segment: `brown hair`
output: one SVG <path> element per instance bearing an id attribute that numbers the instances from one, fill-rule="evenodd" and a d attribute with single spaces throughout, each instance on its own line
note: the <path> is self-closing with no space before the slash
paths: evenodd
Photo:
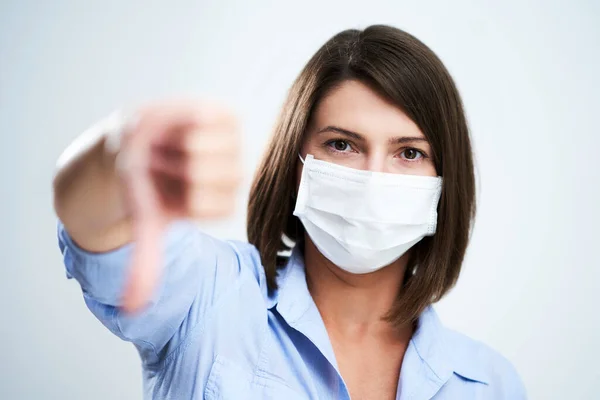
<path id="1" fill-rule="evenodd" d="M 441 197 L 438 208 L 438 222 L 436 235 L 425 238 L 413 247 L 405 278 L 395 304 L 388 314 L 388 320 L 398 325 L 414 321 L 427 306 L 443 297 L 457 280 L 468 242 L 475 211 L 475 188 L 473 160 L 467 123 L 458 91 L 449 73 L 440 60 L 427 46 L 410 34 L 390 26 L 376 25 L 362 30 L 346 30 L 334 36 L 312 57 L 292 86 L 277 123 L 271 141 L 252 185 L 248 209 L 247 230 L 249 242 L 255 245 L 260 253 L 270 289 L 276 289 L 277 269 L 284 265 L 277 253 L 290 249 L 282 239 L 283 234 L 296 243 L 304 237 L 304 231 L 298 219 L 293 214 L 297 159 L 310 118 L 320 99 L 332 88 L 347 80 L 357 80 L 367 85 L 401 109 L 417 124 L 430 143 L 437 173 L 444 178 Z"/>

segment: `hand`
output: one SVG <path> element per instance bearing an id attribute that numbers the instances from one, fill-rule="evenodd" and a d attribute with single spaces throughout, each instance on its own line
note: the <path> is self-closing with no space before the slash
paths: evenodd
<path id="1" fill-rule="evenodd" d="M 121 173 L 125 190 L 126 203 L 133 222 L 134 249 L 123 301 L 123 308 L 129 312 L 137 311 L 149 301 L 160 277 L 162 234 L 169 223 L 176 219 L 190 218 L 197 219 L 210 219 L 228 216 L 233 212 L 236 192 L 241 179 L 239 135 L 235 118 L 227 109 L 211 103 L 170 102 L 150 106 L 138 112 L 134 121 L 126 130 L 122 137 L 117 165 Z"/>

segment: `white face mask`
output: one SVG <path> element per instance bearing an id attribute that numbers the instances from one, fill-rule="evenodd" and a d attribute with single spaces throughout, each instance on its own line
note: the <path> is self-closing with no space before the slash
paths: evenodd
<path id="1" fill-rule="evenodd" d="M 351 273 L 360 274 L 376 271 L 400 258 L 403 254 L 424 237 L 435 233 L 437 222 L 437 209 L 442 187 L 442 177 L 405 175 L 358 170 L 315 159 L 309 154 L 304 163 L 294 215 L 299 217 L 312 241 L 322 254 L 337 266 Z"/>

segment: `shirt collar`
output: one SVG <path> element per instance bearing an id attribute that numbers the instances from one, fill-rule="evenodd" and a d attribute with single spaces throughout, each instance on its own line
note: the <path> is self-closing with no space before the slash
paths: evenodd
<path id="1" fill-rule="evenodd" d="M 429 305 L 418 318 L 417 327 L 409 344 L 403 365 L 417 362 L 423 366 L 412 370 L 426 373 L 431 385 L 432 381 L 438 389 L 455 373 L 466 379 L 488 384 L 490 380 L 476 342 L 443 326 L 433 307 Z M 270 310 L 275 308 L 288 324 L 309 338 L 337 370 L 337 365 L 328 335 L 319 312 L 308 290 L 301 248 L 295 247 L 292 252 L 286 266 L 280 270 L 277 280 L 279 288 L 268 295 L 267 306 Z M 400 380 L 407 379 L 413 380 L 412 374 L 407 372 L 408 368 L 402 368 Z"/>
<path id="2" fill-rule="evenodd" d="M 267 304 L 269 309 L 275 308 L 278 312 L 290 326 L 305 335 L 319 350 L 337 371 L 338 367 L 325 325 L 308 289 L 306 282 L 304 263 L 301 250 L 298 246 L 293 249 L 286 266 L 279 273 L 277 281 L 279 289 L 270 294 Z"/>

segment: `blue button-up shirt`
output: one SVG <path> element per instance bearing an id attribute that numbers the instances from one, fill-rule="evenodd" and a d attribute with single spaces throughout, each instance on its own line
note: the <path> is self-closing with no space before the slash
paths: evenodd
<path id="1" fill-rule="evenodd" d="M 253 246 L 243 242 L 221 241 L 203 233 L 190 222 L 177 222 L 170 227 L 164 238 L 165 260 L 161 283 L 151 303 L 146 310 L 133 316 L 122 313 L 118 307 L 131 252 L 131 244 L 107 253 L 93 254 L 76 247 L 60 223 L 58 231 L 60 246 L 69 278 L 75 278 L 81 286 L 86 304 L 101 322 L 117 336 L 134 344 L 142 358 L 145 399 L 275 399 L 279 400 L 334 399 L 350 399 L 349 393 L 340 373 L 324 323 L 307 287 L 302 256 L 295 251 L 278 277 L 279 289 L 269 294 L 259 254 Z M 404 400 L 435 399 L 525 399 L 525 391 L 517 373 L 507 360 L 486 346 L 442 326 L 431 306 L 421 316 L 403 359 L 396 398 Z"/>

